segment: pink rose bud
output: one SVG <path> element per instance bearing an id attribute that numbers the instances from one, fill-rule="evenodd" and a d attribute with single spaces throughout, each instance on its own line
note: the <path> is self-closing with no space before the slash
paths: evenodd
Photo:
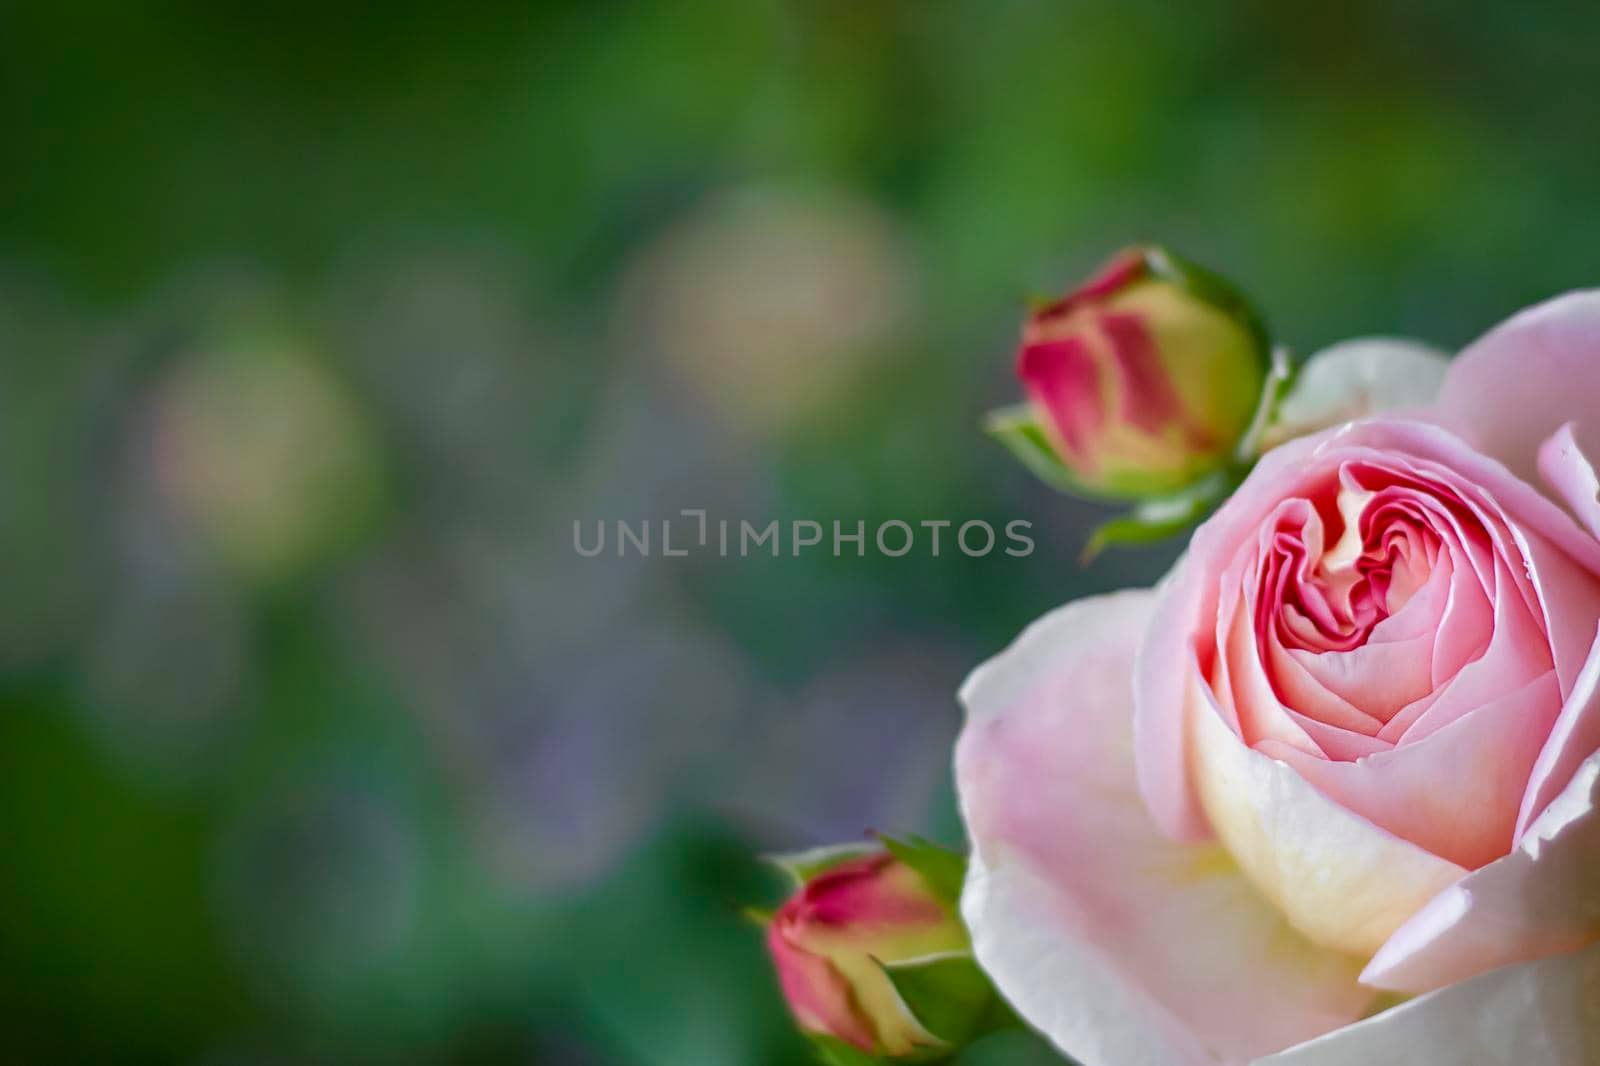
<path id="1" fill-rule="evenodd" d="M 859 847 L 832 848 L 776 860 L 796 878 L 799 890 L 773 915 L 767 930 L 768 945 L 785 999 L 800 1028 L 825 1047 L 847 1046 L 871 1056 L 924 1058 L 955 1049 L 1001 1015 L 991 986 L 972 959 L 969 938 L 956 910 L 964 864 L 959 856 L 928 845 L 886 842 L 890 850 Z"/>
<path id="2" fill-rule="evenodd" d="M 1037 471 L 1059 487 L 1094 496 L 1124 498 L 1170 495 L 1237 461 L 1261 403 L 1272 363 L 1266 331 L 1241 295 L 1220 278 L 1157 247 L 1136 247 L 1119 254 L 1081 288 L 1032 312 L 1025 324 L 1017 368 L 1030 400 L 1029 406 L 995 413 L 991 429 Z"/>

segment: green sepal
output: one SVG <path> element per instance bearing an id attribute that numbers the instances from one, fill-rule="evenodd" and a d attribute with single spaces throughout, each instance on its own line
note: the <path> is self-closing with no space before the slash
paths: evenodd
<path id="1" fill-rule="evenodd" d="M 993 410 L 985 418 L 984 431 L 1005 447 L 1031 472 L 1052 488 L 1075 495 L 1084 496 L 1102 495 L 1096 489 L 1082 483 L 1062 461 L 1032 406 L 1026 403 Z"/>
<path id="2" fill-rule="evenodd" d="M 985 418 L 984 427 L 986 433 L 1000 443 L 1032 473 L 1051 488 L 1080 498 L 1115 503 L 1154 499 L 1163 501 L 1189 495 L 1216 473 L 1198 472 L 1193 480 L 1180 488 L 1157 492 L 1142 486 L 1138 473 L 1126 473 L 1103 484 L 1091 485 L 1083 481 L 1061 459 L 1037 411 L 1030 404 L 1019 404 L 991 411 Z M 1225 465 L 1229 458 L 1222 456 L 1216 461 Z"/>
<path id="3" fill-rule="evenodd" d="M 996 996 L 992 985 L 970 954 L 949 954 L 891 964 L 879 964 L 906 1007 L 922 1027 L 952 1050 L 961 1047 L 985 1031 L 984 1024 L 997 1016 L 993 1009 Z"/>
<path id="4" fill-rule="evenodd" d="M 1265 435 L 1276 419 L 1280 406 L 1295 384 L 1298 370 L 1290 359 L 1287 350 L 1281 347 L 1273 350 L 1268 371 L 1257 407 L 1248 428 L 1236 447 L 1234 462 L 1248 470 L 1260 456 Z"/>
<path id="5" fill-rule="evenodd" d="M 936 897 L 954 910 L 958 902 L 966 876 L 967 862 L 965 855 L 933 843 L 919 836 L 911 836 L 902 840 L 876 833 L 878 839 L 894 858 L 920 875 Z"/>
<path id="6" fill-rule="evenodd" d="M 765 928 L 770 925 L 776 913 L 773 909 L 754 906 L 746 906 L 739 909 L 740 916 L 748 922 L 760 928 Z"/>
<path id="7" fill-rule="evenodd" d="M 864 1052 L 853 1045 L 838 1039 L 814 1034 L 808 1034 L 820 1063 L 824 1066 L 865 1066 L 873 1064 L 923 1064 L 947 1061 L 961 1049 L 950 1045 L 923 1046 L 903 1055 L 877 1055 Z"/>
<path id="8" fill-rule="evenodd" d="M 1116 545 L 1135 545 L 1152 543 L 1183 532 L 1204 518 L 1232 493 L 1248 470 L 1248 466 L 1237 465 L 1215 472 L 1179 494 L 1144 500 L 1130 511 L 1104 523 L 1095 530 L 1081 553 L 1080 560 L 1085 566 L 1107 548 Z"/>
<path id="9" fill-rule="evenodd" d="M 1193 512 L 1174 518 L 1154 518 L 1138 510 L 1103 523 L 1095 529 L 1080 554 L 1080 565 L 1088 565 L 1109 547 L 1120 546 L 1135 546 L 1155 543 L 1181 533 L 1191 527 L 1204 512 L 1204 508 L 1197 508 Z"/>
<path id="10" fill-rule="evenodd" d="M 833 1037 L 816 1034 L 807 1034 L 817 1055 L 818 1061 L 825 1066 L 874 1066 L 886 1060 L 862 1051 L 853 1045 Z"/>
<path id="11" fill-rule="evenodd" d="M 765 855 L 762 860 L 786 872 L 798 885 L 802 885 L 833 868 L 872 854 L 880 850 L 877 844 L 870 842 L 855 842 L 846 844 L 827 845 L 795 853 Z"/>
<path id="12" fill-rule="evenodd" d="M 1035 291 L 1029 293 L 1024 300 L 1024 307 L 1030 316 L 1046 311 L 1058 303 L 1061 297 L 1045 293 Z"/>
<path id="13" fill-rule="evenodd" d="M 946 1061 L 961 1048 L 949 1045 L 927 1046 L 920 1047 L 904 1055 L 895 1056 L 870 1054 L 845 1041 L 819 1034 L 805 1034 L 812 1044 L 818 1060 L 824 1066 L 864 1066 L 882 1064 L 920 1064 Z"/>

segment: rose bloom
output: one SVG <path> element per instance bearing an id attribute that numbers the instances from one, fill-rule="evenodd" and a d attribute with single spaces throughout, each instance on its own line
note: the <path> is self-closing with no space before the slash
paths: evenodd
<path id="1" fill-rule="evenodd" d="M 1478 341 L 1419 391 L 1427 360 L 1397 348 L 1389 365 L 1416 369 L 1395 387 L 1377 341 L 1345 347 L 1307 369 L 1313 392 L 1290 401 L 1299 428 L 1339 421 L 1270 450 L 1231 500 L 1196 532 L 1188 552 L 1162 586 L 1078 601 L 1040 620 L 964 686 L 969 719 L 956 755 L 960 798 L 975 851 L 962 902 L 978 959 L 1022 1015 L 1085 1066 L 1180 1066 L 1258 1062 L 1282 1066 L 1365 1064 L 1600 1064 L 1600 477 L 1600 292 L 1571 294 L 1522 313 Z M 1344 420 L 1386 406 L 1385 388 L 1414 406 Z"/>

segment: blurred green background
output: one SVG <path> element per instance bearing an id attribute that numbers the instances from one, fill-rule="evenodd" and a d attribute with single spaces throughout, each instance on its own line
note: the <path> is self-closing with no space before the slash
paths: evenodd
<path id="1" fill-rule="evenodd" d="M 1594 280 L 1600 237 L 1599 6 L 828 0 L 439 5 L 0 4 L 0 988 L 7 1062 L 757 1065 L 805 1062 L 741 906 L 776 889 L 749 856 L 886 830 L 960 841 L 947 773 L 960 677 L 1036 615 L 1072 596 L 1157 577 L 1174 550 L 1113 554 L 1088 571 L 1075 558 L 1099 510 L 1050 495 L 976 432 L 981 412 L 1015 398 L 1009 364 L 1020 308 L 1031 293 L 1060 290 L 1124 242 L 1156 237 L 1233 276 L 1300 353 L 1356 332 L 1403 332 L 1457 345 L 1520 305 Z M 1030 556 L 579 558 L 571 522 L 672 518 L 685 507 L 734 520 L 1030 519 L 1039 548 Z M 969 1054 L 966 1063 L 1044 1063 L 1038 1046 L 1013 1038 Z"/>

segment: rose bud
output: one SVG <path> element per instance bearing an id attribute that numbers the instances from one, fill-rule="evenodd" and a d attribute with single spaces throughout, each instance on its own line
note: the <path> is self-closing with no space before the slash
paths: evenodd
<path id="1" fill-rule="evenodd" d="M 1240 294 L 1226 281 L 1155 246 L 1124 250 L 1081 288 L 1032 312 L 1025 325 L 1016 367 L 1031 402 L 992 414 L 990 430 L 1048 482 L 1074 493 L 1110 498 L 1138 498 L 1173 494 L 1234 462 L 1263 402 L 1273 363 L 1265 327 Z"/>
<path id="2" fill-rule="evenodd" d="M 794 877 L 798 889 L 769 920 L 767 942 L 787 1004 L 800 1028 L 839 1059 L 855 1061 L 850 1049 L 875 1057 L 928 1059 L 941 1057 L 999 1022 L 1000 1010 L 991 986 L 972 960 L 969 938 L 956 909 L 965 865 L 962 857 L 927 844 L 885 841 L 885 849 L 874 846 L 828 848 L 774 860 Z"/>

